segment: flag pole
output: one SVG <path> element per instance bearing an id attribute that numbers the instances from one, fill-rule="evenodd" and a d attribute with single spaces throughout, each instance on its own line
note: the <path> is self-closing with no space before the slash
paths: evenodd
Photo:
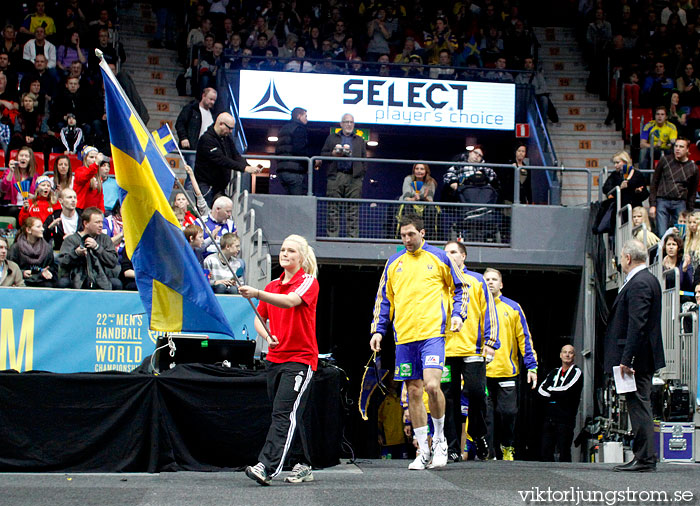
<path id="1" fill-rule="evenodd" d="M 158 147 L 150 131 L 134 108 L 129 99 L 124 92 L 116 77 L 104 59 L 103 52 L 96 48 L 95 53 L 100 62 L 99 66 L 105 73 L 112 82 L 131 112 L 147 135 L 154 146 Z M 224 258 L 225 262 L 232 274 L 237 287 L 242 285 L 242 284 L 223 254 L 219 245 L 211 234 L 204 222 L 196 206 L 192 201 L 167 161 L 163 156 L 159 149 L 157 149 L 158 153 L 162 158 L 172 175 L 179 189 L 183 192 L 189 203 L 196 212 L 202 224 L 204 229 L 211 239 L 216 248 L 220 258 Z M 258 311 L 251 299 L 245 298 L 248 302 L 265 331 L 271 337 L 272 335 L 266 323 Z M 177 147 L 184 164 L 184 158 L 176 143 Z M 172 135 L 169 125 L 168 129 Z"/>

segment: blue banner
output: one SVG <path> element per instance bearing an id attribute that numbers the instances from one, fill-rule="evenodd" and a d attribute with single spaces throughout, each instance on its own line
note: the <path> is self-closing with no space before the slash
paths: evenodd
<path id="1" fill-rule="evenodd" d="M 61 373 L 108 371 L 106 370 L 131 371 L 154 351 L 157 338 L 164 333 L 149 330 L 145 309 L 137 292 L 125 292 L 24 288 L 0 288 L 0 370 L 13 369 L 20 371 L 39 370 Z M 241 296 L 217 295 L 217 299 L 237 339 L 254 338 L 247 333 L 254 332 L 254 313 L 249 303 Z M 213 338 L 229 339 L 231 337 L 210 332 L 201 332 Z"/>

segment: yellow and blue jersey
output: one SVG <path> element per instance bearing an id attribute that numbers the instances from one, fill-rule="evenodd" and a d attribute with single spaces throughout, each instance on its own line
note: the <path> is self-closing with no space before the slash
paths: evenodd
<path id="1" fill-rule="evenodd" d="M 459 317 L 463 320 L 467 319 L 468 295 L 464 289 L 465 283 L 464 274 L 454 267 L 445 250 L 423 243 L 414 253 L 403 250 L 394 254 L 387 262 L 379 286 L 376 298 L 371 333 L 386 334 L 392 321 L 394 329 L 394 340 L 398 345 L 438 337 L 443 337 L 450 324 L 451 317 Z"/>
<path id="2" fill-rule="evenodd" d="M 533 346 L 532 339 L 524 312 L 518 303 L 503 296 L 494 298 L 496 311 L 498 315 L 499 331 L 501 346 L 496 352 L 493 361 L 487 365 L 486 376 L 492 378 L 513 377 L 519 375 L 519 365 L 518 352 L 522 355 L 525 366 L 529 371 L 537 368 L 537 356 Z"/>
<path id="3" fill-rule="evenodd" d="M 485 344 L 495 349 L 499 349 L 499 324 L 493 298 L 481 274 L 470 271 L 465 266 L 462 273 L 466 281 L 466 291 L 468 295 L 468 311 L 469 316 L 459 333 L 446 332 L 445 357 L 461 357 L 482 355 Z"/>
<path id="4" fill-rule="evenodd" d="M 678 134 L 676 126 L 667 120 L 660 128 L 655 121 L 651 121 L 644 125 L 640 134 L 640 139 L 648 141 L 651 145 L 655 145 L 655 139 L 658 138 L 661 144 L 655 147 L 665 149 L 670 149 L 677 138 Z"/>

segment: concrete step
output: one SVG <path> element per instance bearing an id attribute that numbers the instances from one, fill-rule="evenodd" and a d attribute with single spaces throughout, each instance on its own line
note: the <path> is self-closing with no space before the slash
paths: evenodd
<path id="1" fill-rule="evenodd" d="M 157 88 L 162 87 L 171 88 L 175 89 L 176 82 L 175 78 L 169 79 L 159 79 L 161 80 L 138 78 L 134 78 L 134 82 L 139 90 L 144 89 L 148 90 Z"/>
<path id="2" fill-rule="evenodd" d="M 569 152 L 560 154 L 557 150 L 558 163 L 563 166 L 573 168 L 587 168 L 593 171 L 598 171 L 607 166 L 612 166 L 609 155 L 604 156 L 599 153 L 593 154 L 589 156 L 582 156 L 578 154 L 568 153 Z"/>
<path id="3" fill-rule="evenodd" d="M 550 59 L 559 59 L 563 57 L 574 57 L 582 61 L 582 53 L 578 46 L 573 44 L 547 43 L 540 48 L 540 57 L 543 62 L 550 61 Z"/>
<path id="4" fill-rule="evenodd" d="M 192 97 L 181 97 L 175 96 L 165 97 L 161 100 L 145 94 L 141 92 L 141 97 L 146 107 L 149 111 L 149 113 L 153 113 L 157 112 L 166 117 L 172 115 L 177 116 L 184 105 L 188 104 L 192 99 Z"/>
<path id="5" fill-rule="evenodd" d="M 606 138 L 595 137 L 585 134 L 578 136 L 570 136 L 552 135 L 551 137 L 558 155 L 561 156 L 561 153 L 570 152 L 594 153 L 599 152 L 607 152 L 611 150 L 619 150 L 624 149 L 624 141 L 620 138 L 617 139 L 608 137 Z"/>
<path id="6" fill-rule="evenodd" d="M 575 33 L 573 29 L 566 27 L 534 27 L 533 30 L 539 41 L 565 40 L 566 41 L 575 40 Z"/>
<path id="7" fill-rule="evenodd" d="M 579 59 L 569 58 L 553 58 L 551 57 L 542 61 L 542 68 L 549 78 L 550 72 L 569 71 L 587 71 L 587 65 Z"/>
<path id="8" fill-rule="evenodd" d="M 560 79 L 567 78 L 571 80 L 582 79 L 586 80 L 589 76 L 589 72 L 585 69 L 581 70 L 576 70 L 572 69 L 570 70 L 555 70 L 544 73 L 548 81 L 555 81 Z"/>
<path id="9" fill-rule="evenodd" d="M 577 105 L 597 105 L 602 103 L 598 95 L 589 93 L 585 91 L 573 91 L 562 88 L 550 88 L 550 98 L 554 103 L 569 102 L 574 103 Z"/>
<path id="10" fill-rule="evenodd" d="M 160 82 L 165 83 L 174 83 L 178 75 L 179 75 L 184 71 L 180 70 L 179 71 L 167 70 L 153 70 L 136 67 L 130 70 L 131 75 L 136 82 L 147 81 L 152 84 L 155 84 Z"/>
<path id="11" fill-rule="evenodd" d="M 138 55 L 132 57 L 130 54 L 125 67 L 132 71 L 141 70 L 169 71 L 178 73 L 184 71 L 184 70 L 175 57 L 163 59 L 157 56 Z"/>
<path id="12" fill-rule="evenodd" d="M 578 136 L 582 135 L 603 136 L 610 138 L 614 136 L 621 137 L 621 132 L 616 132 L 613 125 L 608 126 L 602 122 L 573 120 L 569 118 L 563 119 L 561 117 L 559 122 L 554 124 L 549 124 L 548 128 L 550 135 L 574 135 Z"/>
<path id="13" fill-rule="evenodd" d="M 587 75 L 585 76 L 569 77 L 556 75 L 549 78 L 547 83 L 550 90 L 564 91 L 567 92 L 585 92 L 585 88 L 587 80 Z"/>

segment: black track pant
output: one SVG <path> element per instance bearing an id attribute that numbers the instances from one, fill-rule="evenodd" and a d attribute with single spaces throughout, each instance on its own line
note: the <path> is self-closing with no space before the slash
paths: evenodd
<path id="1" fill-rule="evenodd" d="M 265 466 L 272 478 L 277 476 L 282 470 L 285 461 L 292 447 L 296 434 L 300 437 L 306 459 L 310 464 L 310 458 L 308 440 L 304 430 L 302 420 L 308 397 L 313 373 L 311 367 L 305 364 L 290 362 L 279 364 L 266 362 L 268 395 L 272 402 L 272 419 L 265 443 L 259 455 L 259 459 Z"/>
<path id="2" fill-rule="evenodd" d="M 514 446 L 514 438 L 515 426 L 518 410 L 518 376 L 506 378 L 487 378 L 487 385 L 489 393 L 488 402 L 488 408 L 489 442 L 491 447 L 495 449 L 495 444 L 498 443 L 506 447 L 510 447 Z"/>
<path id="3" fill-rule="evenodd" d="M 450 381 L 441 384 L 446 400 L 445 435 L 450 451 L 461 454 L 461 431 L 464 418 L 461 413 L 461 397 L 462 391 L 469 401 L 469 421 L 468 432 L 473 440 L 486 435 L 486 399 L 485 390 L 486 386 L 485 367 L 485 361 L 464 363 L 464 357 L 448 357 L 445 364 L 450 366 Z M 462 377 L 464 378 L 464 386 L 460 385 Z"/>

